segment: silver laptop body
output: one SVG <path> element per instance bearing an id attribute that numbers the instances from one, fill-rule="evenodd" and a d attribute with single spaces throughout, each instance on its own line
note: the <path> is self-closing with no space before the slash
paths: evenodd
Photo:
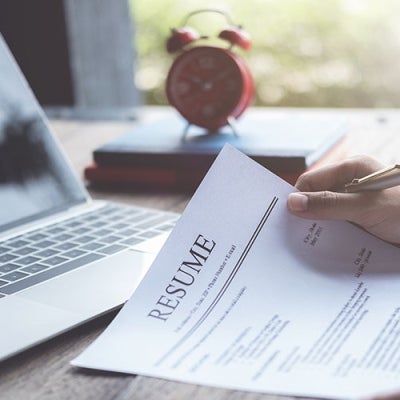
<path id="1" fill-rule="evenodd" d="M 151 263 L 159 246 L 153 246 L 148 252 L 137 248 L 150 238 L 156 239 L 167 234 L 176 221 L 177 214 L 92 201 L 80 181 L 75 175 L 50 131 L 44 115 L 2 37 L 0 35 L 0 314 L 1 318 L 0 341 L 0 361 L 119 306 L 128 299 Z"/>

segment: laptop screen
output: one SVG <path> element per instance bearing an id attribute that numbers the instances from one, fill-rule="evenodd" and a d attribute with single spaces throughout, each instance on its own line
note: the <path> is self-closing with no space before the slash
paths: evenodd
<path id="1" fill-rule="evenodd" d="M 58 147 L 47 125 L 46 119 L 40 107 L 0 34 L 0 232 L 25 222 L 29 222 L 87 200 L 87 195 L 83 187 L 72 171 L 64 156 Z"/>

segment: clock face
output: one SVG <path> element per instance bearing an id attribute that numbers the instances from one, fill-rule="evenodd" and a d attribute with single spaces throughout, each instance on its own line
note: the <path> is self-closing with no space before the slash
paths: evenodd
<path id="1" fill-rule="evenodd" d="M 193 48 L 184 52 L 176 59 L 171 68 L 167 80 L 167 96 L 170 103 L 191 123 L 214 131 L 227 124 L 227 119 L 231 116 L 237 118 L 247 107 L 253 95 L 253 86 L 251 76 L 246 66 L 240 57 L 228 50 L 216 47 L 201 46 Z"/>

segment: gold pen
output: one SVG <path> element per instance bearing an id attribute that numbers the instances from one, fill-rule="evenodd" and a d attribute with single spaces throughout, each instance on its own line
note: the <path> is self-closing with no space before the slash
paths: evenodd
<path id="1" fill-rule="evenodd" d="M 349 183 L 345 185 L 343 191 L 347 193 L 351 193 L 363 191 L 382 190 L 388 188 L 400 185 L 400 163 L 395 165 L 378 171 L 366 176 L 362 178 L 358 178 L 354 179 Z"/>

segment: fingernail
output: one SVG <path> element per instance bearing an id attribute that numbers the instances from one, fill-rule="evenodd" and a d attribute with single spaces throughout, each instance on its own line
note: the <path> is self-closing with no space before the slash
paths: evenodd
<path id="1" fill-rule="evenodd" d="M 308 198 L 306 195 L 299 193 L 290 193 L 288 197 L 288 206 L 289 210 L 296 212 L 302 212 L 307 211 L 308 207 Z"/>

